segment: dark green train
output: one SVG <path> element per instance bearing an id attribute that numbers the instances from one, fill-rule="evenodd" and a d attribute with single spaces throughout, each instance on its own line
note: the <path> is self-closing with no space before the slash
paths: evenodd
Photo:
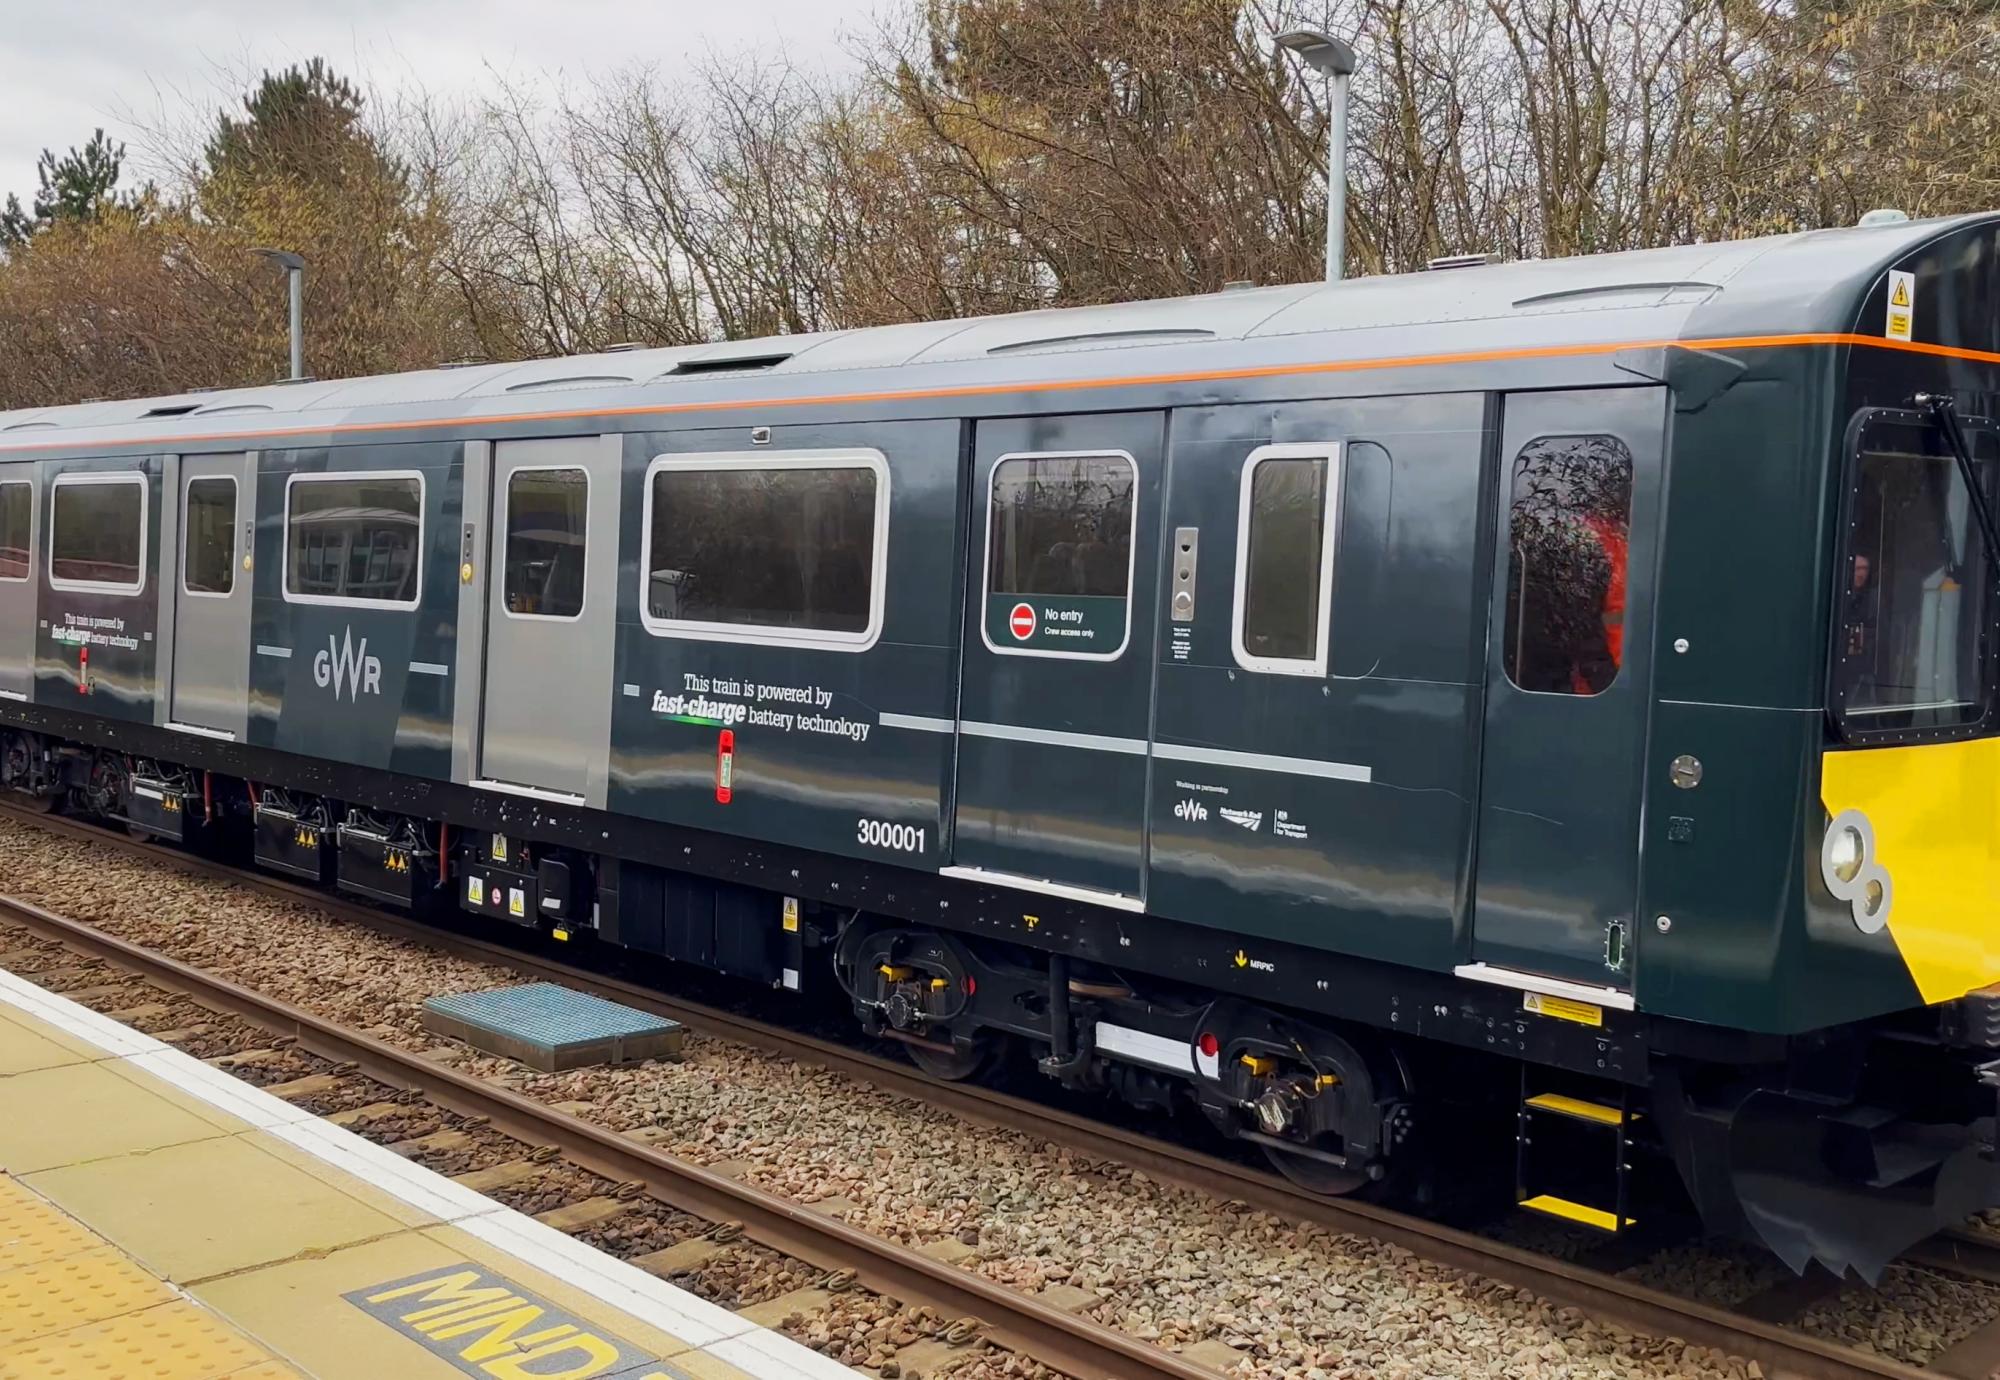
<path id="1" fill-rule="evenodd" d="M 2000 217 L 1965 217 L 1555 262 L 1487 265 L 1141 304 L 0 413 L 0 782 L 202 846 L 245 838 L 263 864 L 418 911 L 438 905 L 789 989 L 838 983 L 864 1024 L 946 1078 L 1024 1057 L 1063 1083 L 1159 1107 L 1190 1103 L 1321 1191 L 1383 1193 L 1420 1185 L 1444 1146 L 1497 1124 L 1527 1206 L 1614 1231 L 1631 1225 L 1658 1179 L 1677 1180 L 1710 1226 L 1869 1275 L 1906 1244 L 1997 1199 L 1991 1155 L 2000 1023 L 2000 741 L 1994 735 L 2000 360 Z"/>

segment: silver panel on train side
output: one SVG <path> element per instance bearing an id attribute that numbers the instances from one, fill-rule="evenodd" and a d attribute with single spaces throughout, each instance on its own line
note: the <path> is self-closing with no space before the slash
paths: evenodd
<path id="1" fill-rule="evenodd" d="M 554 794 L 598 807 L 604 805 L 608 770 L 613 649 L 616 620 L 622 437 L 613 436 L 506 442 L 495 445 L 486 510 L 485 651 L 477 785 Z M 580 472 L 586 486 L 581 608 L 561 615 L 510 607 L 507 575 L 510 500 L 517 476 L 535 472 Z M 565 535 L 515 531 L 513 538 L 547 547 Z M 532 563 L 523 557 L 523 579 L 529 579 Z M 538 602 L 524 592 L 524 606 Z"/>
<path id="2" fill-rule="evenodd" d="M 170 706 L 165 710 L 167 726 L 190 732 L 243 738 L 248 715 L 248 669 L 251 651 L 252 574 L 247 563 L 256 508 L 256 454 L 241 453 L 221 456 L 189 456 L 180 458 L 172 501 L 162 513 L 162 549 L 159 565 L 163 664 L 171 668 Z M 199 485 L 197 497 L 228 508 L 226 563 L 190 586 L 189 542 L 220 535 L 190 524 L 190 490 Z"/>
<path id="3" fill-rule="evenodd" d="M 4 501 L 10 496 L 19 496 L 22 486 L 26 487 L 25 545 L 20 545 L 23 532 L 0 530 L 0 699 L 28 699 L 32 696 L 36 648 L 37 588 L 34 572 L 41 539 L 39 485 L 34 464 L 20 463 L 0 466 L 0 521 L 21 522 L 18 502 Z"/>

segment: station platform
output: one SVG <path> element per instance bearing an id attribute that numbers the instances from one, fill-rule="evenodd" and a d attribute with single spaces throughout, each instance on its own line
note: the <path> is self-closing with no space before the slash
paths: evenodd
<path id="1" fill-rule="evenodd" d="M 504 1380 L 851 1380 L 858 1373 L 88 1009 L 0 970 L 0 1380 L 423 1380 L 470 1376 Z"/>

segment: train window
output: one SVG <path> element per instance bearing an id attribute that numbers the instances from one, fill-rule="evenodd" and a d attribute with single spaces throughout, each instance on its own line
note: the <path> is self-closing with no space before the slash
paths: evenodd
<path id="1" fill-rule="evenodd" d="M 293 475 L 287 484 L 285 599 L 294 602 L 416 607 L 419 597 L 423 530 L 421 477 L 413 472 L 378 472 L 331 475 Z"/>
<path id="2" fill-rule="evenodd" d="M 506 484 L 504 598 L 509 615 L 524 618 L 575 619 L 583 608 L 588 478 L 582 469 L 522 469 L 513 470 Z"/>
<path id="3" fill-rule="evenodd" d="M 1510 544 L 1503 660 L 1508 679 L 1525 691 L 1593 696 L 1607 689 L 1617 677 L 1624 653 L 1623 629 L 1634 461 L 1628 445 L 1613 435 L 1591 434 L 1539 438 L 1528 443 L 1513 460 L 1507 533 Z"/>
<path id="4" fill-rule="evenodd" d="M 1985 717 L 1989 701 L 1987 631 L 1993 621 L 1993 578 L 1955 462 L 1938 427 L 1879 420 L 1862 429 L 1851 475 L 1848 537 L 1837 610 L 1833 704 L 1837 718 L 1848 733 L 1934 732 L 1974 724 Z M 1966 427 L 1967 440 L 1982 463 L 1992 459 L 1993 432 Z"/>
<path id="5" fill-rule="evenodd" d="M 147 478 L 137 472 L 112 475 L 60 476 L 53 482 L 49 566 L 52 587 L 136 595 L 144 586 Z"/>
<path id="6" fill-rule="evenodd" d="M 193 479 L 187 484 L 183 532 L 183 587 L 188 594 L 225 596 L 233 590 L 237 488 L 235 478 L 226 476 Z"/>
<path id="7" fill-rule="evenodd" d="M 27 579 L 30 573 L 30 549 L 32 533 L 33 493 L 32 485 L 24 481 L 0 482 L 0 580 L 15 581 Z"/>
<path id="8" fill-rule="evenodd" d="M 658 458 L 649 469 L 644 534 L 643 620 L 652 632 L 683 637 L 822 646 L 855 651 L 872 644 L 880 630 L 886 557 L 888 468 L 878 451 L 851 451 L 779 456 L 764 454 Z"/>
<path id="9" fill-rule="evenodd" d="M 983 636 L 989 649 L 1004 654 L 1111 660 L 1122 654 L 1127 640 L 1136 510 L 1137 468 L 1129 454 L 1006 455 L 995 464 L 991 479 Z"/>
<path id="10" fill-rule="evenodd" d="M 1275 445 L 1255 450 L 1244 463 L 1239 502 L 1232 650 L 1239 665 L 1254 671 L 1324 676 L 1327 663 L 1326 622 L 1331 601 L 1340 468 L 1338 446 Z"/>

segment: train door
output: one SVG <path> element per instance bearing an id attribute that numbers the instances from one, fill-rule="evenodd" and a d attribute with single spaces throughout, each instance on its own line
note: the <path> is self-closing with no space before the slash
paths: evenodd
<path id="1" fill-rule="evenodd" d="M 244 561 L 251 548 L 256 476 L 255 455 L 189 456 L 180 459 L 178 504 L 172 528 L 163 521 L 162 532 L 178 531 L 178 573 L 172 571 L 172 554 L 162 560 L 162 581 L 168 590 L 173 623 L 169 725 L 188 730 L 240 739 L 247 725 L 252 581 Z M 172 540 L 161 543 L 166 553 L 176 550 Z"/>
<path id="2" fill-rule="evenodd" d="M 503 442 L 493 447 L 482 712 L 478 752 L 479 784 L 603 804 L 607 763 L 616 602 L 620 437 Z"/>
<path id="3" fill-rule="evenodd" d="M 1629 988 L 1639 845 L 1640 780 L 1647 720 L 1652 589 L 1667 392 L 1662 387 L 1509 395 L 1504 404 L 1490 623 L 1473 920 L 1472 976 L 1538 975 L 1592 988 Z"/>
<path id="4" fill-rule="evenodd" d="M 0 467 L 0 699 L 26 700 L 32 694 L 37 624 L 37 585 L 34 578 L 37 523 L 35 467 L 29 463 Z"/>
<path id="5" fill-rule="evenodd" d="M 981 422 L 975 436 L 953 852 L 951 874 L 1138 910 L 1142 903 L 1164 419 L 1158 412 Z"/>

